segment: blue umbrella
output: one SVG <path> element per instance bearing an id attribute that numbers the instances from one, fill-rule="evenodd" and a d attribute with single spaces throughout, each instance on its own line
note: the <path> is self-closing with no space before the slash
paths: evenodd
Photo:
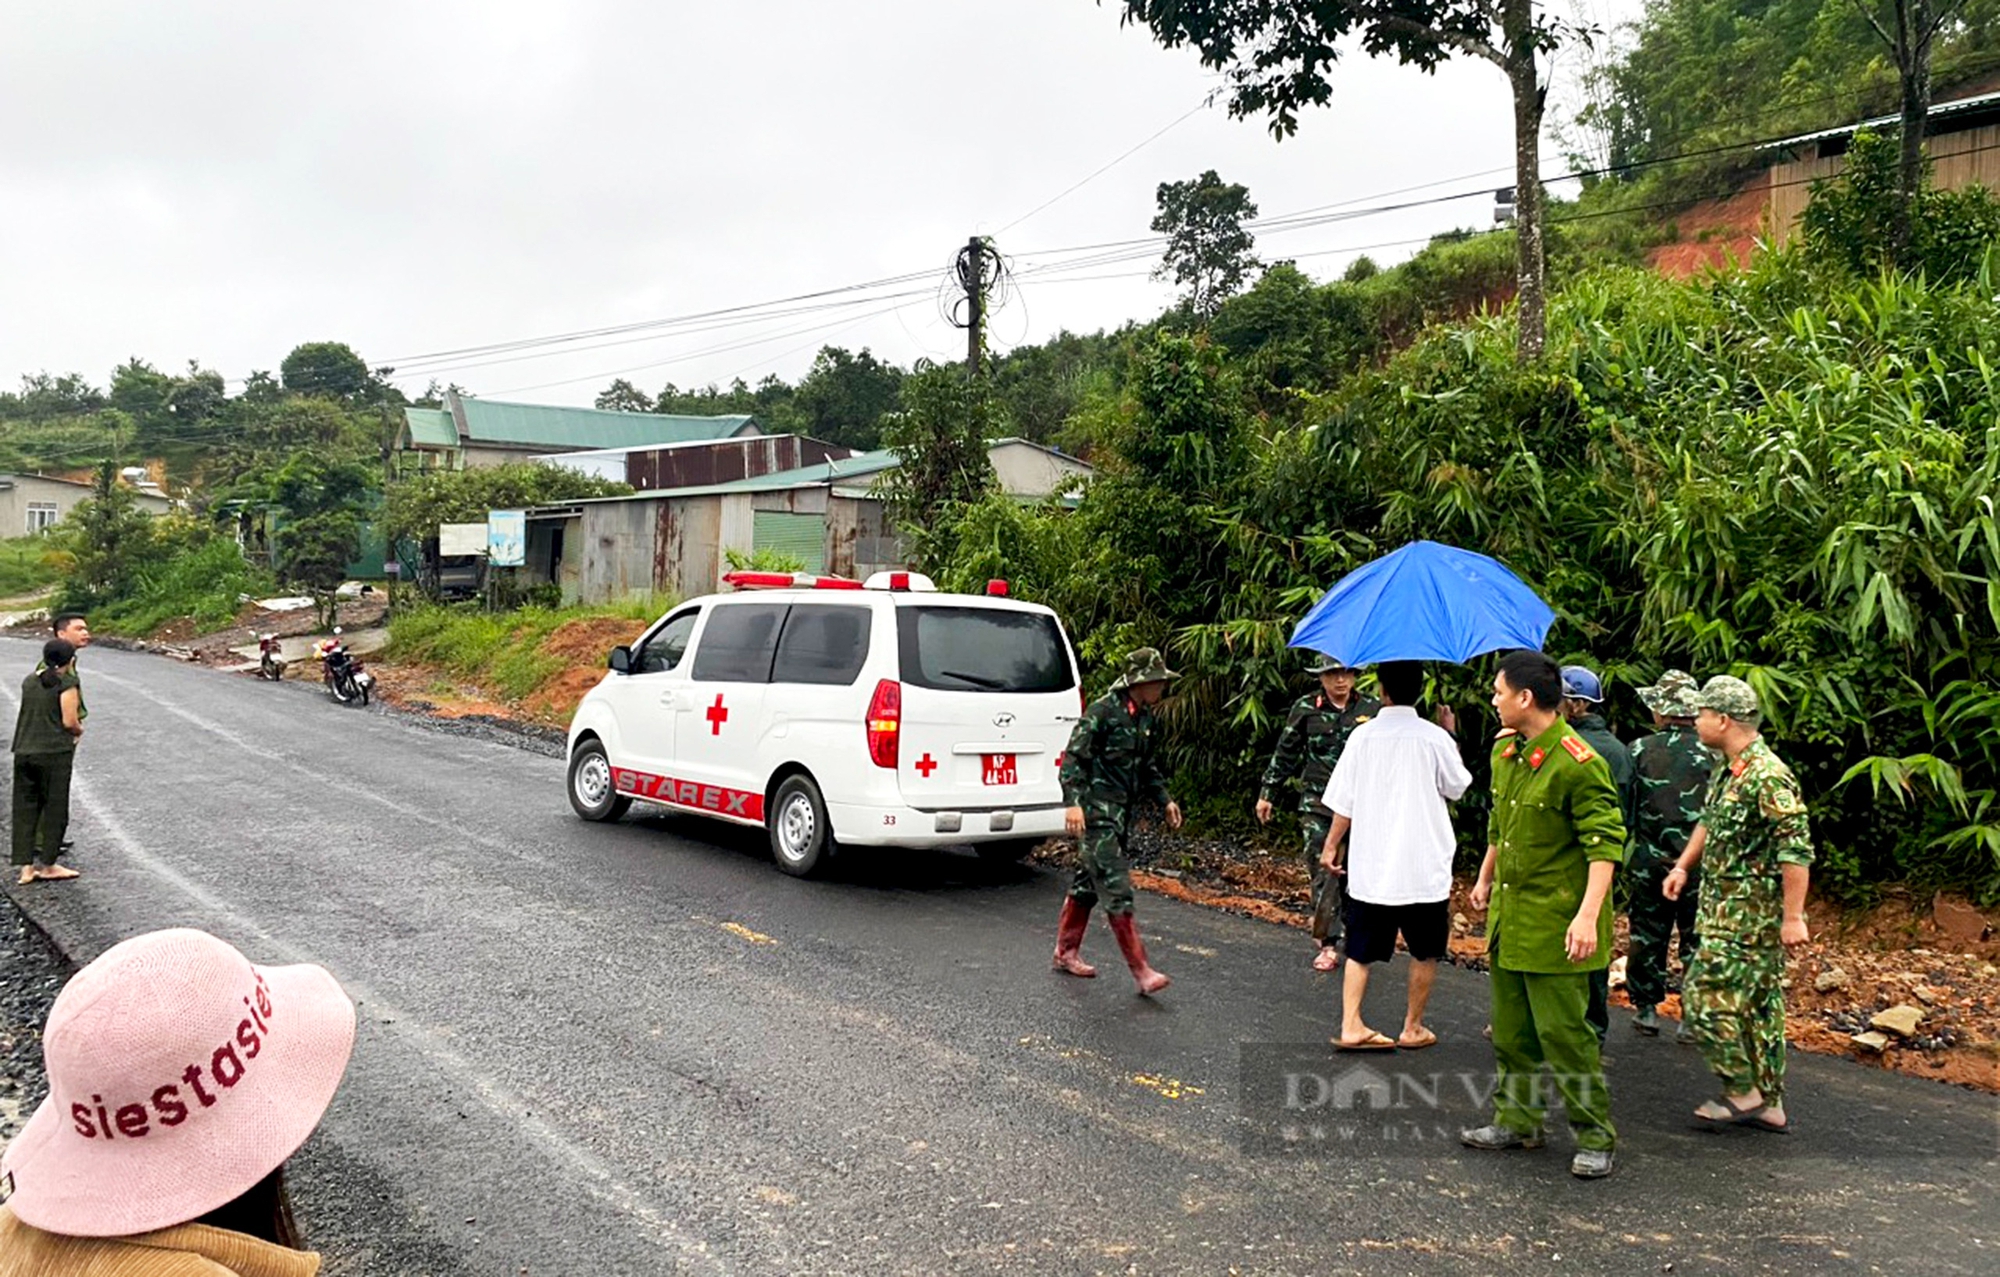
<path id="1" fill-rule="evenodd" d="M 1505 566 L 1490 557 L 1429 541 L 1415 541 L 1344 576 L 1315 604 L 1295 630 L 1288 646 L 1322 651 L 1356 667 L 1388 660 L 1433 660 L 1460 663 L 1490 651 L 1519 648 L 1540 649 L 1554 618 L 1553 610 Z"/>

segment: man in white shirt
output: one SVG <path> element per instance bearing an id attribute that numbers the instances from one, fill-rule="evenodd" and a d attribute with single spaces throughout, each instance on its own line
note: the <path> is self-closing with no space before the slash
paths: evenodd
<path id="1" fill-rule="evenodd" d="M 1415 706 L 1423 687 L 1423 667 L 1418 661 L 1384 662 L 1376 669 L 1383 708 L 1375 718 L 1354 731 L 1334 771 L 1324 799 L 1334 818 L 1322 855 L 1329 870 L 1346 873 L 1347 961 L 1343 986 L 1341 1033 L 1333 1042 L 1341 1050 L 1421 1049 L 1435 1044 L 1437 1035 L 1422 1023 L 1439 961 L 1446 952 L 1450 927 L 1449 905 L 1455 844 L 1448 805 L 1464 793 L 1472 781 L 1450 732 L 1419 717 Z M 1413 960 L 1402 1033 L 1395 1040 L 1366 1026 L 1361 1015 L 1371 965 L 1391 961 L 1400 932 Z"/>

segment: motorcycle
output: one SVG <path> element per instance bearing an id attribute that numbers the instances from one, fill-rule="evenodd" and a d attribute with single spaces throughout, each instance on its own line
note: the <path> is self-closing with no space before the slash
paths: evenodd
<path id="1" fill-rule="evenodd" d="M 350 703 L 358 700 L 364 707 L 369 701 L 375 677 L 366 671 L 362 662 L 347 651 L 341 636 L 343 632 L 340 627 L 335 627 L 332 637 L 314 646 L 323 664 L 326 688 L 333 699 L 341 703 Z"/>
<path id="2" fill-rule="evenodd" d="M 281 642 L 275 634 L 264 634 L 259 636 L 259 677 L 275 681 L 281 680 L 287 667 L 281 655 L 282 647 Z"/>

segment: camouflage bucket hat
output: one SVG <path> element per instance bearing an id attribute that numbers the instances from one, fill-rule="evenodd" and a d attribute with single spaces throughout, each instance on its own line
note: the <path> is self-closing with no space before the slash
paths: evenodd
<path id="1" fill-rule="evenodd" d="M 1353 672 L 1353 668 L 1335 657 L 1325 653 L 1314 653 L 1314 657 L 1308 668 L 1308 672 L 1315 675 L 1326 673 L 1343 672 Z"/>
<path id="2" fill-rule="evenodd" d="M 1710 709 L 1745 724 L 1754 725 L 1760 721 L 1761 713 L 1756 693 L 1747 682 L 1733 676 L 1721 675 L 1710 679 L 1697 695 L 1695 703 L 1698 709 Z"/>
<path id="3" fill-rule="evenodd" d="M 1700 708 L 1697 681 L 1689 674 L 1675 668 L 1664 672 L 1656 684 L 1639 690 L 1638 695 L 1648 709 L 1665 717 L 1694 717 Z"/>
<path id="4" fill-rule="evenodd" d="M 1121 676 L 1112 684 L 1112 690 L 1119 690 L 1147 683 L 1165 683 L 1179 678 L 1180 674 L 1168 668 L 1161 653 L 1155 648 L 1147 647 L 1134 650 L 1127 656 Z"/>

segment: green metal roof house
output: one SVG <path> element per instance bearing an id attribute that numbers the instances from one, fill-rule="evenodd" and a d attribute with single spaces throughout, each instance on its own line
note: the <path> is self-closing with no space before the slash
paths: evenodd
<path id="1" fill-rule="evenodd" d="M 492 466 L 531 459 L 537 456 L 597 449 L 652 447 L 727 439 L 763 433 L 753 417 L 745 414 L 705 417 L 632 413 L 573 407 L 510 403 L 463 396 L 448 391 L 443 409 L 406 408 L 397 446 L 401 468 L 417 471 Z"/>

